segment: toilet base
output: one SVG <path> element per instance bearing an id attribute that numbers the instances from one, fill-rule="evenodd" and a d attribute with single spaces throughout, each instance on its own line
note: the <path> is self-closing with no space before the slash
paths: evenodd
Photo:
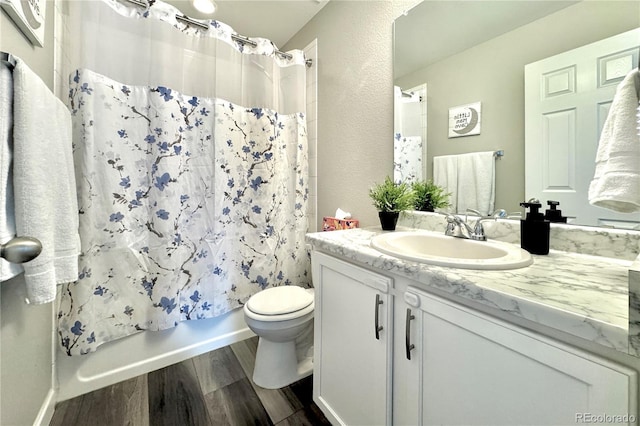
<path id="1" fill-rule="evenodd" d="M 312 374 L 313 370 L 313 360 L 312 356 L 303 356 L 300 360 L 296 354 L 296 346 L 295 341 L 285 342 L 272 342 L 261 337 L 259 340 L 253 376 L 253 382 L 259 386 L 268 389 L 278 389 L 286 386 Z"/>

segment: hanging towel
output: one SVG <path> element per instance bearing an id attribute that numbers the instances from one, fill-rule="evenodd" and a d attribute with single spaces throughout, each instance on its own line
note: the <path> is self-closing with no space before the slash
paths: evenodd
<path id="1" fill-rule="evenodd" d="M 458 156 L 454 155 L 447 155 L 445 156 L 436 156 L 433 160 L 434 164 L 433 173 L 434 173 L 433 182 L 437 185 L 445 188 L 445 191 L 451 194 L 449 201 L 451 206 L 442 210 L 451 213 L 458 213 Z"/>
<path id="2" fill-rule="evenodd" d="M 624 213 L 628 213 L 640 211 L 640 137 L 638 133 L 636 113 L 639 101 L 636 88 L 640 86 L 640 75 L 637 68 L 628 74 L 618 86 L 600 137 L 596 158 L 596 164 L 594 176 L 589 188 L 589 202 L 593 205 Z"/>
<path id="3" fill-rule="evenodd" d="M 494 151 L 487 152 L 478 152 L 459 155 L 457 163 L 458 167 L 458 175 L 457 180 L 458 184 L 457 193 L 458 198 L 457 203 L 458 212 L 463 213 L 470 208 L 478 211 L 484 215 L 488 215 L 494 211 L 495 197 L 495 166 Z"/>
<path id="4" fill-rule="evenodd" d="M 450 202 L 451 206 L 446 211 L 453 213 L 464 213 L 470 208 L 478 211 L 483 214 L 489 214 L 493 212 L 495 203 L 495 168 L 494 151 L 434 157 L 434 183 L 445 188 L 447 192 L 451 193 Z"/>
<path id="5" fill-rule="evenodd" d="M 80 249 L 78 229 L 78 213 L 71 138 L 71 118 L 68 109 L 46 86 L 39 77 L 18 58 L 13 72 L 14 94 L 13 163 L 14 194 L 17 235 L 35 237 L 42 242 L 43 250 L 37 258 L 24 264 L 28 303 L 39 304 L 54 301 L 56 294 L 56 284 L 75 281 L 78 276 L 78 257 Z"/>
<path id="6" fill-rule="evenodd" d="M 12 163 L 12 119 L 13 87 L 12 74 L 10 68 L 5 65 L 0 65 L 0 244 L 3 244 L 14 238 L 16 234 L 14 208 L 14 204 L 11 163 Z M 10 263 L 3 259 L 0 259 L 0 281 L 5 281 L 23 272 L 23 268 L 20 264 Z"/>

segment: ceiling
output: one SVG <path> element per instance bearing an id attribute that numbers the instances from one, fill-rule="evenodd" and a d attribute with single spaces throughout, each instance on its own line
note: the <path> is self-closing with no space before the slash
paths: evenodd
<path id="1" fill-rule="evenodd" d="M 396 19 L 394 30 L 394 77 L 398 78 L 481 43 L 513 30 L 573 4 L 578 1 L 543 1 L 539 0 L 491 1 L 484 0 L 466 1 L 444 1 L 428 0 L 417 5 L 406 14 Z"/>
<path id="2" fill-rule="evenodd" d="M 557 0 L 426 0 L 418 4 L 396 20 L 394 32 L 394 73 L 397 78 L 430 64 L 541 18 L 577 2 Z M 261 37 L 269 39 L 279 47 L 283 46 L 331 0 L 215 0 L 218 7 L 213 17 L 203 16 L 193 8 L 190 0 L 164 0 L 180 9 L 185 15 L 198 19 L 216 19 L 230 26 L 239 34 L 250 37 Z"/>
<path id="3" fill-rule="evenodd" d="M 218 7 L 214 15 L 210 17 L 203 16 L 193 8 L 190 0 L 164 0 L 180 9 L 185 15 L 198 19 L 214 19 L 222 22 L 230 26 L 239 34 L 249 37 L 260 37 L 269 39 L 279 47 L 283 46 L 325 6 L 329 0 L 214 0 Z"/>

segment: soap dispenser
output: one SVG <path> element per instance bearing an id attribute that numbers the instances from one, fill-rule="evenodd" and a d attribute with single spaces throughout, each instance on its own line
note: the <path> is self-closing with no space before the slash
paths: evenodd
<path id="1" fill-rule="evenodd" d="M 531 209 L 526 214 L 526 218 L 521 220 L 520 228 L 521 232 L 521 247 L 532 254 L 545 255 L 549 253 L 550 227 L 550 222 L 544 218 L 544 215 L 539 210 L 542 206 L 540 202 L 536 199 L 532 199 L 527 202 L 520 203 L 520 206 Z"/>
<path id="2" fill-rule="evenodd" d="M 545 219 L 551 222 L 563 223 L 567 223 L 567 217 L 562 216 L 561 210 L 558 210 L 557 207 L 560 203 L 557 201 L 552 201 L 550 200 L 546 203 L 551 207 L 545 211 Z"/>

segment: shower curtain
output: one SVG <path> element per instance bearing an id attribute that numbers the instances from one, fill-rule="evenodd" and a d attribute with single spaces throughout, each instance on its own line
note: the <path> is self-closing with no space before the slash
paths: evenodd
<path id="1" fill-rule="evenodd" d="M 309 261 L 303 240 L 307 229 L 308 170 L 305 112 L 305 66 L 302 52 L 293 50 L 288 58 L 279 55 L 271 41 L 254 38 L 255 48 L 232 41 L 232 28 L 215 21 L 207 22 L 208 30 L 186 25 L 175 18 L 177 9 L 157 1 L 145 9 L 112 0 L 97 2 L 69 2 L 69 26 L 76 35 L 69 43 L 69 106 L 73 115 L 74 149 L 82 247 L 78 281 L 62 286 L 59 315 L 59 341 L 68 355 L 86 354 L 104 343 L 143 330 L 160 330 L 175 326 L 181 321 L 215 317 L 242 306 L 254 293 L 273 285 L 309 285 Z"/>

